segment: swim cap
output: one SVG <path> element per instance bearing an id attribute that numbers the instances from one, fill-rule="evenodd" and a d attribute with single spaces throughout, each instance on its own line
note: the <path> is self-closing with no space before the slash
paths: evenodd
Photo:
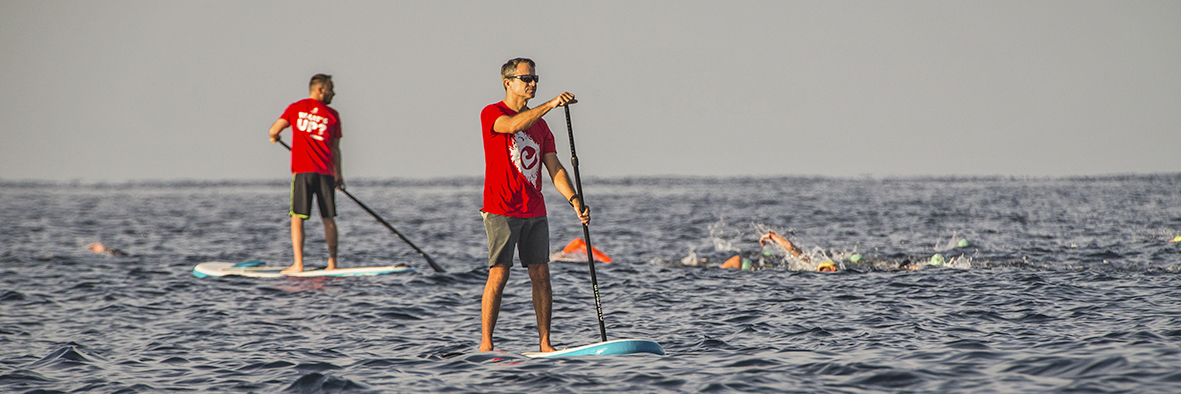
<path id="1" fill-rule="evenodd" d="M 850 261 L 856 263 L 862 260 L 862 256 L 859 254 L 856 253 L 850 256 Z"/>
<path id="2" fill-rule="evenodd" d="M 837 269 L 833 262 L 829 261 L 825 261 L 825 262 L 820 263 L 817 268 L 817 271 L 837 271 Z"/>
<path id="3" fill-rule="evenodd" d="M 1178 236 L 1171 240 L 1171 242 L 1178 243 L 1176 242 L 1181 242 L 1181 235 Z"/>
<path id="4" fill-rule="evenodd" d="M 766 256 L 771 256 L 772 254 L 772 252 L 767 250 L 763 250 L 765 251 L 762 251 L 762 254 Z M 1179 238 L 1181 238 L 1180 236 Z"/>
<path id="5" fill-rule="evenodd" d="M 930 265 L 939 266 L 943 265 L 946 261 L 943 255 L 937 253 L 937 254 L 933 255 L 930 260 Z"/>
<path id="6" fill-rule="evenodd" d="M 969 241 L 965 239 L 962 239 L 958 242 L 957 247 L 966 247 L 970 246 L 970 242 Z"/>
<path id="7" fill-rule="evenodd" d="M 742 258 L 742 262 L 741 267 L 742 270 L 750 270 L 752 265 L 752 260 L 746 258 Z"/>

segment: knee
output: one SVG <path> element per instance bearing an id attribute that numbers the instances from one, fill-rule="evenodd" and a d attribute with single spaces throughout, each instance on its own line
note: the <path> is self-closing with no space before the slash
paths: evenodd
<path id="1" fill-rule="evenodd" d="M 506 283 L 510 275 L 509 267 L 501 265 L 497 265 L 489 268 L 488 283 L 498 283 L 502 286 Z"/>
<path id="2" fill-rule="evenodd" d="M 528 270 L 530 277 L 530 279 L 535 281 L 539 280 L 543 280 L 548 282 L 550 277 L 550 273 L 548 268 L 548 264 L 532 264 L 528 266 Z"/>

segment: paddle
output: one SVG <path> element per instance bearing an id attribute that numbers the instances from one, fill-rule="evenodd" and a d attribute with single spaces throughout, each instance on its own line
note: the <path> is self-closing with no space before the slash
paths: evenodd
<path id="1" fill-rule="evenodd" d="M 378 221 L 404 241 L 423 257 L 424 257 L 433 270 L 440 273 L 446 272 L 429 256 L 386 221 L 365 204 L 359 200 L 346 190 L 338 186 L 337 188 L 356 203 L 364 210 L 374 217 Z M 291 147 L 281 140 L 277 141 L 290 151 Z"/>
<path id="2" fill-rule="evenodd" d="M 607 342 L 607 337 L 598 287 L 591 241 L 588 224 L 583 223 L 582 227 L 583 229 L 590 275 L 592 284 L 601 338 L 603 342 Z M 585 209 L 588 207 L 582 189 L 578 163 L 578 159 L 576 154 L 574 138 L 570 116 L 569 105 L 564 106 L 571 153 L 571 162 L 574 174 L 576 190 L 576 194 L 581 201 L 581 206 Z"/>

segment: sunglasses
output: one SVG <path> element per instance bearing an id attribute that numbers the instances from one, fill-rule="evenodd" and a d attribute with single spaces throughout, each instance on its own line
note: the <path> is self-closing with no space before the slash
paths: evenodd
<path id="1" fill-rule="evenodd" d="M 534 74 L 529 75 L 523 75 L 511 76 L 506 79 L 519 79 L 526 84 L 534 82 L 539 82 L 539 76 Z"/>

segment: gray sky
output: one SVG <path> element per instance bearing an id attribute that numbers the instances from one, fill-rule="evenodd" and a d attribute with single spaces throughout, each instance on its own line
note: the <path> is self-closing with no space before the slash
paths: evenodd
<path id="1" fill-rule="evenodd" d="M 284 148 L 267 143 L 266 130 L 290 103 L 307 97 L 307 81 L 315 72 L 333 73 L 338 93 L 332 105 L 342 114 L 345 175 L 349 178 L 422 178 L 483 175 L 479 110 L 504 98 L 497 70 L 505 60 L 522 55 L 536 60 L 542 80 L 535 104 L 568 90 L 581 100 L 571 108 L 583 176 L 674 175 L 823 175 L 827 176 L 968 175 L 1082 175 L 1178 172 L 1181 157 L 1181 1 L 837 1 L 351 2 L 324 7 L 320 2 L 260 1 L 0 1 L 0 120 L 0 179 L 109 181 L 195 179 L 287 179 L 289 163 Z M 560 158 L 568 164 L 569 150 L 561 111 L 546 116 L 555 134 Z"/>

